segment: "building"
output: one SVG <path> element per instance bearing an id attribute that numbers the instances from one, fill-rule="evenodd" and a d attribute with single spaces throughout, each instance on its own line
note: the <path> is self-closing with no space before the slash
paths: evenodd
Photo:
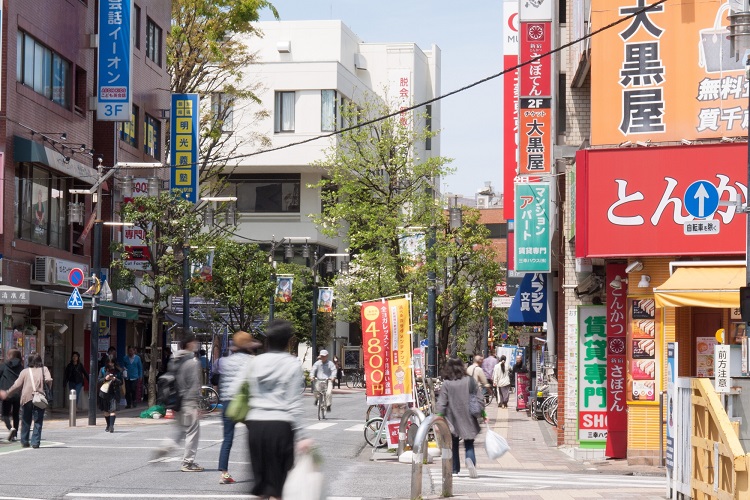
<path id="1" fill-rule="evenodd" d="M 258 23 L 257 27 L 265 36 L 249 41 L 251 50 L 257 51 L 257 63 L 245 69 L 246 86 L 261 86 L 257 94 L 270 116 L 259 120 L 239 109 L 232 113 L 231 133 L 241 134 L 244 129 L 265 135 L 271 139 L 271 149 L 332 132 L 341 126 L 340 106 L 347 102 L 362 102 L 374 95 L 394 106 L 397 102 L 413 104 L 430 99 L 440 94 L 440 49 L 434 45 L 426 51 L 411 43 L 365 43 L 341 21 L 273 21 Z M 345 253 L 342 240 L 325 238 L 308 215 L 321 211 L 320 193 L 308 186 L 318 183 L 325 173 L 312 165 L 324 157 L 325 149 L 336 142 L 335 136 L 275 151 L 239 158 L 228 166 L 226 194 L 237 196 L 238 226 L 235 233 L 240 240 L 276 244 L 275 258 L 309 265 L 302 249 L 307 245 L 310 254 Z M 350 336 L 349 325 L 339 323 L 335 337 L 342 341 L 336 345 L 360 345 L 361 339 L 355 331 Z M 440 155 L 440 139 L 438 135 L 414 152 L 421 157 Z M 427 106 L 426 112 L 431 118 L 431 123 L 422 125 L 440 129 L 440 106 L 438 102 Z M 256 153 L 255 146 L 248 143 L 240 147 L 235 156 Z M 325 273 L 325 264 L 321 263 L 320 274 Z"/>
<path id="2" fill-rule="evenodd" d="M 0 193 L 0 210 L 3 214 L 0 230 L 0 302 L 3 308 L 2 351 L 20 347 L 26 355 L 34 351 L 41 353 L 54 378 L 54 406 L 62 406 L 66 392 L 63 387 L 63 371 L 73 351 L 78 351 L 88 370 L 91 309 L 68 309 L 67 304 L 72 291 L 68 276 L 77 268 L 87 277 L 91 274 L 92 240 L 92 197 L 70 194 L 69 189 L 88 189 L 97 181 L 98 156 L 106 166 L 118 161 L 153 161 L 155 149 L 164 143 L 159 109 L 167 107 L 169 81 L 164 64 L 165 32 L 170 26 L 170 1 L 137 0 L 134 7 L 133 79 L 135 92 L 134 125 L 122 127 L 119 123 L 98 121 L 95 110 L 96 62 L 97 1 L 83 0 L 74 2 L 46 0 L 37 2 L 6 2 L 3 11 L 1 105 L 4 119 L 0 120 L 3 189 Z M 136 343 L 128 322 L 138 317 L 139 309 L 112 302 L 103 304 L 101 318 L 111 337 L 100 337 L 100 351 L 115 344 L 122 354 L 126 342 Z M 71 223 L 69 208 L 72 203 L 84 203 L 82 223 Z M 104 217 L 112 215 L 115 199 L 106 189 L 102 200 Z M 161 54 L 157 62 L 149 55 Z"/>

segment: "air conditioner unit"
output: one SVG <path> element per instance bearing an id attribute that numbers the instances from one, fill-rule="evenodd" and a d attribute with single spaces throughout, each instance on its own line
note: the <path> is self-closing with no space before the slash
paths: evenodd
<path id="1" fill-rule="evenodd" d="M 354 63 L 355 69 L 362 70 L 367 70 L 367 62 L 365 58 L 362 54 L 356 53 L 358 54 L 354 54 Z"/>
<path id="2" fill-rule="evenodd" d="M 488 198 L 484 196 L 481 196 L 477 198 L 477 208 L 479 209 L 483 209 L 487 208 L 487 206 Z"/>
<path id="3" fill-rule="evenodd" d="M 40 257 L 36 257 L 31 279 L 31 284 L 38 285 L 50 285 L 56 283 L 57 263 L 55 258 L 51 257 L 42 256 Z"/>
<path id="4" fill-rule="evenodd" d="M 577 287 L 575 287 L 575 292 L 578 298 L 584 295 L 593 295 L 601 290 L 602 282 L 601 278 L 597 275 L 591 272 L 588 276 L 581 280 Z"/>

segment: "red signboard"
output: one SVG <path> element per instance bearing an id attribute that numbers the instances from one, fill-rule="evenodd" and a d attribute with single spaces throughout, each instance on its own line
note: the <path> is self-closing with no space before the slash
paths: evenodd
<path id="1" fill-rule="evenodd" d="M 627 458 L 627 424 L 626 383 L 626 342 L 627 338 L 626 317 L 626 287 L 615 288 L 607 286 L 607 296 L 606 300 L 607 314 L 607 323 L 606 327 L 607 337 L 607 410 L 608 430 L 605 455 L 611 458 Z M 605 283 L 611 283 L 618 275 L 622 280 L 627 276 L 625 264 L 608 264 L 606 268 L 606 276 Z"/>
<path id="2" fill-rule="evenodd" d="M 520 96 L 525 97 L 551 97 L 551 86 L 552 72 L 551 57 L 547 56 L 523 66 L 520 70 Z M 521 22 L 520 61 L 523 63 L 550 51 L 552 44 L 551 22 Z"/>
<path id="3" fill-rule="evenodd" d="M 522 98 L 519 123 L 520 132 L 519 149 L 519 173 L 522 175 L 548 173 L 551 171 L 552 157 L 552 125 L 551 98 Z"/>
<path id="4" fill-rule="evenodd" d="M 578 151 L 576 163 L 576 257 L 613 257 L 617 256 L 745 254 L 745 215 L 740 213 L 736 205 L 724 203 L 709 218 L 720 227 L 718 234 L 690 234 L 684 224 L 697 220 L 685 209 L 685 194 L 689 186 L 700 179 L 715 186 L 720 202 L 739 202 L 744 205 L 746 200 L 747 144 L 713 144 L 707 145 L 623 148 Z"/>
<path id="5" fill-rule="evenodd" d="M 501 296 L 508 296 L 507 291 L 508 291 L 507 287 L 507 283 L 504 281 L 500 282 L 502 283 L 496 284 L 495 289 L 496 295 Z"/>
<path id="6" fill-rule="evenodd" d="M 514 206 L 513 199 L 514 180 L 517 175 L 518 164 L 517 159 L 519 137 L 518 133 L 519 119 L 519 89 L 518 70 L 507 72 L 504 76 L 504 111 L 503 115 L 504 135 L 503 167 L 504 171 L 504 216 L 506 220 L 514 220 Z M 504 60 L 505 68 L 514 67 L 518 62 L 518 55 L 511 56 L 505 55 Z"/>

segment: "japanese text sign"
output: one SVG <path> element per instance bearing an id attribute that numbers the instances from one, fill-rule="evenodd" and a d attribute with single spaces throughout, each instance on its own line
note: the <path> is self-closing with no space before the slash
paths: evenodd
<path id="1" fill-rule="evenodd" d="M 608 431 L 607 414 L 607 312 L 605 306 L 581 306 L 578 310 L 579 343 L 578 398 L 579 441 L 594 442 L 602 442 L 606 440 Z"/>
<path id="2" fill-rule="evenodd" d="M 714 361 L 715 365 L 714 369 L 715 377 L 715 391 L 721 393 L 729 393 L 731 385 L 730 372 L 730 345 L 717 345 L 714 346 Z"/>
<path id="3" fill-rule="evenodd" d="M 518 164 L 517 158 L 519 135 L 519 69 L 505 72 L 503 79 L 503 154 L 504 170 L 503 174 L 505 194 L 503 199 L 505 220 L 514 220 L 513 189 L 513 183 L 516 176 Z M 505 68 L 515 67 L 518 63 L 519 51 L 519 39 L 518 2 L 505 0 L 503 4 L 503 36 L 504 40 L 503 49 L 503 59 Z"/>
<path id="4" fill-rule="evenodd" d="M 626 362 L 627 318 L 626 290 L 624 286 L 618 289 L 608 286 L 606 300 L 607 372 L 606 384 L 608 393 L 607 410 L 608 431 L 605 455 L 611 458 L 627 458 L 627 441 Z M 609 263 L 606 268 L 606 276 L 605 283 L 609 283 L 618 276 L 626 276 L 626 265 Z"/>
<path id="5" fill-rule="evenodd" d="M 519 175 L 523 175 L 549 173 L 551 171 L 552 157 L 552 123 L 551 98 L 521 98 L 519 117 L 519 159 L 518 164 Z"/>
<path id="6" fill-rule="evenodd" d="M 522 325 L 541 324 L 547 321 L 547 276 L 542 273 L 525 273 L 518 290 L 512 300 L 508 313 L 508 324 Z"/>
<path id="7" fill-rule="evenodd" d="M 146 233 L 145 229 L 135 226 L 126 226 L 122 228 L 122 242 L 125 247 L 124 266 L 128 269 L 147 271 L 151 269 L 150 262 L 150 249 L 145 243 Z M 125 197 L 122 203 L 131 203 L 135 197 L 148 196 L 148 178 L 133 178 L 132 197 Z"/>
<path id="8" fill-rule="evenodd" d="M 613 29 L 605 30 L 592 39 L 592 104 L 591 145 L 618 144 L 625 140 L 678 141 L 682 139 L 711 138 L 746 135 L 748 126 L 747 109 L 748 84 L 744 71 L 744 60 L 731 57 L 728 26 L 729 2 L 724 0 L 708 0 L 689 4 L 689 14 L 685 4 L 668 2 L 636 15 Z M 630 15 L 652 3 L 645 0 L 591 0 L 592 31 Z"/>
<path id="9" fill-rule="evenodd" d="M 651 404 L 656 402 L 660 387 L 661 336 L 657 335 L 656 312 L 656 307 L 654 299 L 634 299 L 629 301 L 628 314 L 629 327 L 627 343 L 627 363 L 628 367 L 627 396 L 628 402 L 643 402 Z"/>
<path id="10" fill-rule="evenodd" d="M 549 272 L 551 264 L 549 204 L 549 195 L 550 187 L 549 183 L 515 183 L 515 211 L 516 215 L 515 232 L 515 270 L 526 271 Z"/>
<path id="11" fill-rule="evenodd" d="M 520 4 L 520 16 L 522 21 L 551 21 L 554 10 L 554 4 L 553 0 L 523 0 L 519 2 Z"/>
<path id="12" fill-rule="evenodd" d="M 361 311 L 365 373 L 368 404 L 383 404 L 406 403 L 413 401 L 412 390 L 411 353 L 412 355 L 410 305 L 406 298 L 384 299 L 363 303 Z"/>
<path id="13" fill-rule="evenodd" d="M 674 467 L 676 426 L 675 425 L 675 410 L 678 404 L 676 400 L 677 392 L 677 388 L 676 384 L 677 380 L 678 352 L 678 343 L 670 341 L 667 345 L 667 395 L 666 436 L 666 458 L 665 463 L 668 470 L 672 471 Z"/>
<path id="14" fill-rule="evenodd" d="M 410 70 L 407 68 L 389 70 L 388 74 L 390 83 L 389 90 L 390 98 L 395 101 L 395 106 L 400 112 L 398 120 L 400 125 L 411 129 L 413 112 L 408 112 L 404 110 L 412 105 L 412 79 Z"/>
<path id="15" fill-rule="evenodd" d="M 184 198 L 196 204 L 198 195 L 198 165 L 199 99 L 197 94 L 172 94 L 172 106 L 171 113 L 172 121 L 170 146 L 171 150 L 170 157 L 172 162 L 171 179 L 171 189 L 180 191 Z"/>
<path id="16" fill-rule="evenodd" d="M 576 257 L 598 257 L 662 255 L 690 255 L 745 254 L 745 218 L 733 203 L 724 203 L 707 219 L 722 227 L 718 234 L 685 235 L 685 223 L 696 220 L 685 208 L 685 195 L 689 186 L 699 180 L 705 180 L 715 187 L 720 202 L 732 202 L 744 204 L 747 179 L 747 144 L 712 144 L 686 147 L 630 148 L 614 150 L 600 150 L 578 151 L 576 163 L 576 221 L 578 225 L 576 240 Z"/>
<path id="17" fill-rule="evenodd" d="M 120 121 L 127 122 L 131 120 L 132 90 L 132 71 L 131 22 L 132 0 L 99 0 L 98 35 L 99 33 L 97 88 L 97 121 Z"/>
<path id="18" fill-rule="evenodd" d="M 524 65 L 520 70 L 520 97 L 551 97 L 551 90 L 552 70 L 551 57 L 547 56 Z M 532 23 L 522 22 L 521 27 L 520 56 L 520 62 L 525 63 L 550 51 L 552 46 L 552 37 L 551 22 L 536 22 Z"/>

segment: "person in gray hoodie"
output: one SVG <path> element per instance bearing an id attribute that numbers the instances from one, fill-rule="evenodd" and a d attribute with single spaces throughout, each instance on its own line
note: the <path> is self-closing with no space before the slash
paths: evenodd
<path id="1" fill-rule="evenodd" d="M 292 336 L 292 326 L 288 321 L 274 320 L 269 323 L 266 330 L 268 352 L 257 356 L 250 365 L 248 373 L 250 400 L 250 409 L 246 417 L 251 465 L 255 483 L 250 493 L 260 497 L 281 498 L 284 484 L 288 473 L 294 465 L 295 428 L 299 426 L 302 415 L 302 390 L 304 386 L 304 379 L 300 363 L 297 358 L 287 352 L 288 344 Z"/>

